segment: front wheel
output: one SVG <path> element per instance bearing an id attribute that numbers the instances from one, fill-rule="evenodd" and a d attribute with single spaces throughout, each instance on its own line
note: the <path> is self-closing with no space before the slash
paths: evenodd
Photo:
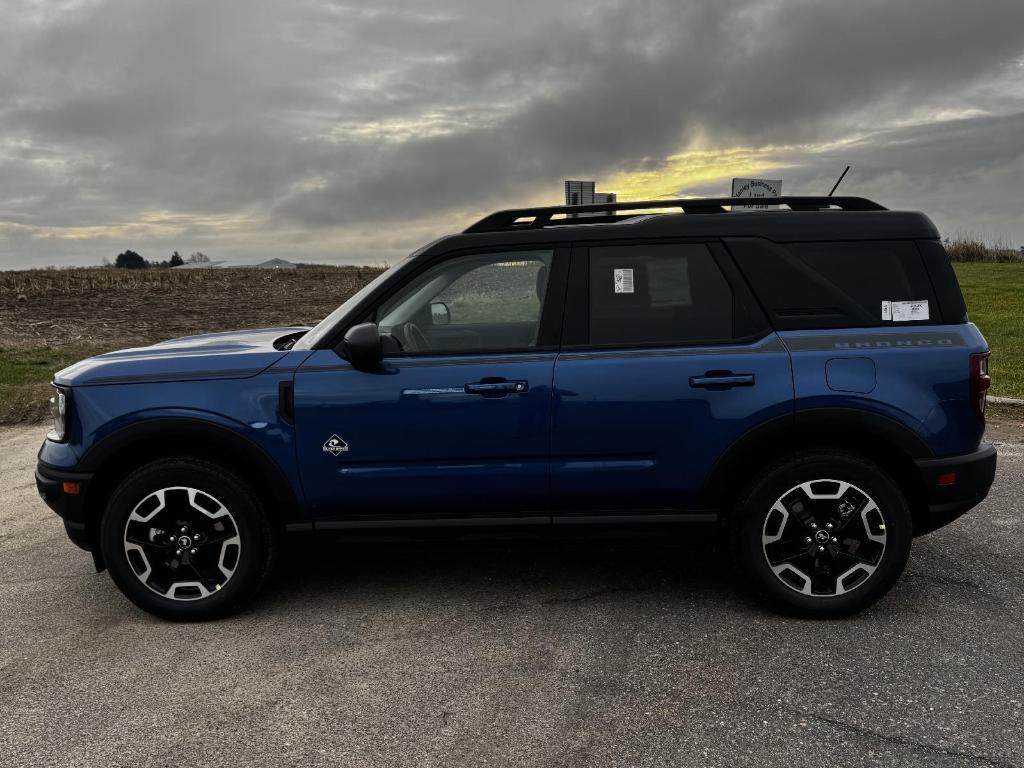
<path id="1" fill-rule="evenodd" d="M 148 464 L 130 475 L 114 492 L 101 522 L 100 539 L 103 555 L 115 583 L 128 598 L 145 610 L 164 619 L 187 621 L 220 618 L 237 610 L 255 595 L 270 573 L 275 548 L 272 533 L 260 501 L 239 477 L 217 465 L 190 459 L 167 459 Z"/>
<path id="2" fill-rule="evenodd" d="M 751 485 L 734 512 L 731 533 L 735 564 L 748 585 L 785 611 L 811 617 L 836 617 L 855 613 L 884 596 L 900 577 L 909 555 L 912 537 L 911 517 L 904 497 L 888 475 L 871 462 L 852 454 L 832 452 L 794 456 L 763 472 Z"/>

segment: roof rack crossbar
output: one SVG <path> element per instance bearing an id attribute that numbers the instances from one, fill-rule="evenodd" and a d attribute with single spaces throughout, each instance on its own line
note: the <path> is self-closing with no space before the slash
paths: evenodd
<path id="1" fill-rule="evenodd" d="M 685 214 L 727 213 L 726 206 L 783 205 L 794 211 L 815 211 L 833 209 L 845 211 L 883 211 L 887 209 L 877 203 L 861 197 L 815 197 L 784 196 L 756 198 L 705 198 L 635 201 L 569 206 L 568 205 L 504 210 L 490 214 L 464 230 L 465 234 L 525 229 L 533 229 L 570 224 L 597 224 L 616 223 L 632 217 L 619 212 L 667 209 L 676 209 Z M 589 213 L 598 215 L 576 218 L 571 215 Z"/>

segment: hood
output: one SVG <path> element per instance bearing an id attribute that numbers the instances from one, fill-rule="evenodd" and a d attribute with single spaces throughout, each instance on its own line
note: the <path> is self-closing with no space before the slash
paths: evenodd
<path id="1" fill-rule="evenodd" d="M 274 341 L 309 330 L 304 327 L 286 327 L 206 334 L 173 339 L 150 346 L 111 352 L 81 361 L 57 373 L 54 378 L 55 383 L 68 386 L 236 378 L 246 378 L 260 373 L 287 353 L 286 349 L 276 349 Z"/>

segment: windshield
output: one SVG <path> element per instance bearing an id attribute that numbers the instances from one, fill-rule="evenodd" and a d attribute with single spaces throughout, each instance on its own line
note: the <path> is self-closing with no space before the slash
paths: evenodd
<path id="1" fill-rule="evenodd" d="M 390 269 L 382 273 L 348 299 L 296 342 L 293 349 L 311 349 L 329 333 L 340 319 L 355 307 L 371 292 L 391 275 L 393 271 L 411 257 L 407 257 Z"/>

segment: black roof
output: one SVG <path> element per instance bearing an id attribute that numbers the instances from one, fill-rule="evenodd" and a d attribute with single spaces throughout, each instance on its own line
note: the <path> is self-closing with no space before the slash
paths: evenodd
<path id="1" fill-rule="evenodd" d="M 872 201 L 855 197 L 781 197 L 756 199 L 756 204 L 787 206 L 779 209 L 749 211 L 739 210 L 728 211 L 727 207 L 753 204 L 751 199 L 726 198 L 665 200 L 607 203 L 593 205 L 514 209 L 494 213 L 468 227 L 463 233 L 444 238 L 423 250 L 432 252 L 460 248 L 559 243 L 578 241 L 622 240 L 637 238 L 695 237 L 761 237 L 777 242 L 807 242 L 833 240 L 938 239 L 939 234 L 931 220 L 921 212 L 891 211 Z M 589 213 L 586 217 L 573 217 L 581 213 Z"/>

